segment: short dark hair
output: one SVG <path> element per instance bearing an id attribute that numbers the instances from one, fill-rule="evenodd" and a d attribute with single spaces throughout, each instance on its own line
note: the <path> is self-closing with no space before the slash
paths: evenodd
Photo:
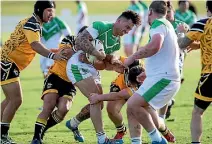
<path id="1" fill-rule="evenodd" d="M 139 66 L 135 66 L 131 68 L 130 68 L 128 76 L 128 80 L 130 83 L 139 85 L 139 83 L 137 81 L 137 76 L 141 73 L 145 71 L 143 67 Z"/>
<path id="2" fill-rule="evenodd" d="M 168 0 L 167 3 L 167 8 L 174 10 L 174 8 L 171 2 L 169 1 L 171 0 Z"/>
<path id="3" fill-rule="evenodd" d="M 151 9 L 155 12 L 159 14 L 161 14 L 166 15 L 167 13 L 167 2 L 165 1 L 154 1 L 150 4 L 149 9 Z"/>
<path id="4" fill-rule="evenodd" d="M 186 0 L 180 0 L 178 1 L 178 5 L 179 7 L 180 3 L 185 3 L 190 1 Z"/>
<path id="5" fill-rule="evenodd" d="M 206 5 L 209 11 L 212 13 L 212 1 L 211 0 L 207 0 L 206 3 Z"/>
<path id="6" fill-rule="evenodd" d="M 128 20 L 132 20 L 133 24 L 135 24 L 137 26 L 141 25 L 141 17 L 139 16 L 140 15 L 135 12 L 131 10 L 126 10 L 128 11 L 124 11 L 118 18 L 124 17 L 125 18 Z"/>

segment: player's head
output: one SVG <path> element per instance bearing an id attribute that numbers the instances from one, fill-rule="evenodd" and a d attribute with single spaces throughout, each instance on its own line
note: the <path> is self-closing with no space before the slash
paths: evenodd
<path id="1" fill-rule="evenodd" d="M 167 13 L 167 5 L 166 1 L 154 1 L 150 4 L 149 8 L 148 19 L 149 24 L 151 25 L 152 23 L 155 19 L 165 17 Z"/>
<path id="2" fill-rule="evenodd" d="M 167 20 L 172 21 L 174 21 L 174 11 L 175 11 L 173 6 L 171 2 L 168 0 L 167 3 L 167 15 L 166 16 Z"/>
<path id="3" fill-rule="evenodd" d="M 208 17 L 212 16 L 212 1 L 211 0 L 207 0 L 206 4 L 207 14 Z"/>
<path id="4" fill-rule="evenodd" d="M 139 65 L 135 66 L 133 66 L 133 67 L 129 69 L 128 78 L 128 80 L 131 86 L 132 85 L 138 87 L 141 85 L 141 82 L 138 81 L 137 78 L 139 75 L 145 71 L 144 68 Z"/>
<path id="5" fill-rule="evenodd" d="M 131 4 L 135 4 L 138 0 L 131 0 L 131 2 L 130 0 Z"/>
<path id="6" fill-rule="evenodd" d="M 130 10 L 126 10 L 128 11 L 124 11 L 117 19 L 114 25 L 114 33 L 118 36 L 123 36 L 123 35 L 128 33 L 131 29 L 132 31 L 133 26 L 136 26 L 134 25 L 139 26 L 141 24 L 141 20 L 140 16 L 136 13 Z"/>
<path id="7" fill-rule="evenodd" d="M 179 10 L 182 12 L 186 12 L 189 8 L 189 1 L 187 0 L 179 0 L 178 2 Z"/>
<path id="8" fill-rule="evenodd" d="M 34 13 L 40 18 L 42 22 L 46 22 L 45 23 L 50 21 L 54 16 L 55 14 L 55 10 L 56 6 L 54 1 L 50 1 L 50 0 L 47 1 L 37 0 L 34 6 Z"/>

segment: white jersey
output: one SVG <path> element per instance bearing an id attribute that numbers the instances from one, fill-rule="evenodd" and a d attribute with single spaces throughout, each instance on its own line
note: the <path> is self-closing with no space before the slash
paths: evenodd
<path id="1" fill-rule="evenodd" d="M 42 36 L 41 41 L 46 47 L 46 48 L 50 49 L 55 48 L 53 49 L 58 48 L 59 43 L 60 43 L 65 36 L 70 35 L 71 35 L 71 31 L 70 29 L 65 22 L 64 22 L 57 17 L 54 17 L 49 23 L 45 23 L 43 26 L 42 31 Z"/>
<path id="2" fill-rule="evenodd" d="M 88 25 L 88 13 L 86 4 L 84 2 L 80 2 L 78 5 L 77 16 L 77 20 L 76 18 L 77 24 L 76 35 L 80 29 L 84 26 Z"/>
<path id="3" fill-rule="evenodd" d="M 179 67 L 179 47 L 177 41 L 177 37 L 175 33 L 174 29 L 170 22 L 164 18 L 160 19 L 158 19 L 154 20 L 151 26 L 150 31 L 150 41 L 153 36 L 153 35 L 158 34 L 162 35 L 164 37 L 164 41 L 161 48 L 157 53 L 152 56 L 145 59 L 145 63 L 146 73 L 147 77 L 161 77 L 166 78 L 172 80 L 180 80 Z"/>

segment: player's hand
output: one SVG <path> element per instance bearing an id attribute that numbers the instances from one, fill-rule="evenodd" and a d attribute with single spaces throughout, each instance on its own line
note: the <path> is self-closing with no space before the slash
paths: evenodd
<path id="1" fill-rule="evenodd" d="M 90 104 L 95 104 L 100 102 L 99 97 L 98 99 L 99 95 L 97 94 L 93 93 L 89 95 L 91 96 L 88 98 L 90 102 Z"/>
<path id="2" fill-rule="evenodd" d="M 139 74 L 136 79 L 139 83 L 143 83 L 144 79 L 145 81 L 146 76 L 145 72 L 143 72 Z"/>
<path id="3" fill-rule="evenodd" d="M 189 30 L 189 26 L 187 24 L 181 23 L 183 24 L 179 24 L 177 27 L 177 33 L 185 33 Z"/>
<path id="4" fill-rule="evenodd" d="M 53 60 L 68 60 L 68 59 L 64 54 L 63 56 L 62 52 L 58 53 L 54 53 L 56 54 L 54 55 Z"/>
<path id="5" fill-rule="evenodd" d="M 125 67 L 124 67 L 122 63 L 118 64 L 113 64 L 113 70 L 117 72 L 118 73 L 119 73 L 123 74 L 124 72 Z"/>
<path id="6" fill-rule="evenodd" d="M 187 52 L 191 52 L 192 50 L 196 50 L 200 48 L 200 42 L 198 41 L 194 41 L 194 42 L 190 44 L 187 48 Z"/>
<path id="7" fill-rule="evenodd" d="M 106 58 L 106 54 L 104 52 L 100 52 L 95 50 L 92 55 L 94 55 L 97 59 L 101 61 L 105 59 Z"/>
<path id="8" fill-rule="evenodd" d="M 133 63 L 135 59 L 131 56 L 133 55 L 129 56 L 126 60 L 125 58 L 124 64 L 123 64 L 125 68 L 128 68 L 129 65 Z"/>
<path id="9" fill-rule="evenodd" d="M 91 64 L 88 60 L 85 53 L 81 53 L 79 56 L 79 61 L 83 62 L 81 63 Z"/>

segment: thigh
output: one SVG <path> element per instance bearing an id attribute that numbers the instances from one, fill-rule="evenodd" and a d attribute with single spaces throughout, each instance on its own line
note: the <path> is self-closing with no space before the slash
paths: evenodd
<path id="1" fill-rule="evenodd" d="M 195 97 L 200 100 L 208 102 L 212 102 L 212 89 L 211 91 L 212 85 L 212 75 L 211 73 L 209 74 L 202 74 L 197 87 L 195 93 Z"/>
<path id="2" fill-rule="evenodd" d="M 89 77 L 80 81 L 74 84 L 77 86 L 84 96 L 88 97 L 91 95 L 89 94 L 95 93 L 99 93 L 99 91 L 97 86 L 92 76 Z"/>
<path id="3" fill-rule="evenodd" d="M 107 104 L 107 111 L 110 112 L 115 112 L 113 111 L 117 112 L 120 112 L 123 106 L 126 102 L 126 100 L 118 100 L 114 101 L 108 101 Z"/>
<path id="4" fill-rule="evenodd" d="M 19 78 L 20 73 L 18 67 L 14 64 L 16 63 L 5 61 L 1 61 L 1 85 L 4 85 L 9 84 L 14 82 L 18 82 L 20 81 Z"/>
<path id="5" fill-rule="evenodd" d="M 2 84 L 2 89 L 6 98 L 7 99 L 9 100 L 14 99 L 18 99 L 16 98 L 22 99 L 22 92 L 21 85 L 19 81 L 15 81 L 17 82 L 10 83 L 3 85 Z"/>

